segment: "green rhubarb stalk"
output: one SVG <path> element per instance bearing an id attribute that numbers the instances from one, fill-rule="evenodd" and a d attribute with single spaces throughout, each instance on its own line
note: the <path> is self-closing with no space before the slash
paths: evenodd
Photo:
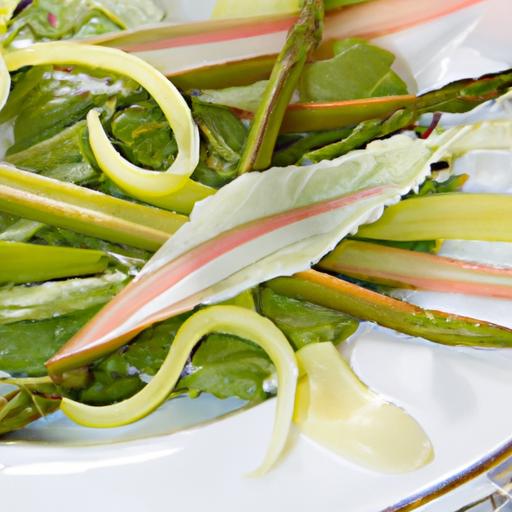
<path id="1" fill-rule="evenodd" d="M 389 286 L 422 289 L 437 291 L 466 293 L 507 298 L 512 298 L 512 270 L 448 258 L 431 254 L 353 240 L 348 240 L 343 242 L 318 264 L 320 268 L 370 282 Z"/>
<path id="2" fill-rule="evenodd" d="M 375 292 L 326 274 L 312 270 L 300 273 L 293 277 L 276 278 L 266 285 L 279 294 L 307 301 L 346 313 L 363 320 L 370 321 L 406 334 L 423 338 L 446 345 L 460 345 L 490 348 L 512 348 L 512 330 L 507 328 L 479 320 L 434 310 L 426 310 L 410 304 Z"/>
<path id="3" fill-rule="evenodd" d="M 49 280 L 59 278 L 80 276 L 102 272 L 108 267 L 108 258 L 106 254 L 100 251 L 93 250 L 58 247 L 0 241 L 0 282 L 19 283 L 25 283 Z"/>
<path id="4" fill-rule="evenodd" d="M 399 241 L 409 241 L 447 239 L 493 241 L 512 242 L 512 224 L 506 220 L 512 218 L 512 196 L 499 194 L 475 194 L 447 193 L 408 199 L 386 209 L 382 217 L 376 222 L 372 224 L 361 226 L 357 233 L 359 238 Z"/>
<path id="5" fill-rule="evenodd" d="M 55 226 L 65 228 L 87 235 L 148 250 L 156 250 L 180 227 L 188 220 L 185 216 L 151 207 L 136 204 L 78 186 L 19 170 L 11 166 L 0 164 L 0 210 L 14 215 Z"/>
<path id="6" fill-rule="evenodd" d="M 303 67 L 312 51 L 316 48 L 321 40 L 324 10 L 322 0 L 305 0 L 299 19 L 289 32 L 284 46 L 275 63 L 270 79 L 259 107 L 254 117 L 238 170 L 239 174 L 254 170 L 261 170 L 266 168 L 270 165 L 274 148 L 284 115 L 300 77 Z"/>

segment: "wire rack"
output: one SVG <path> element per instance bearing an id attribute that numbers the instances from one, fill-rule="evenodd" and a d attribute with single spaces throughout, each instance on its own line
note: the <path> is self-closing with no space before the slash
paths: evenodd
<path id="1" fill-rule="evenodd" d="M 464 507 L 456 512 L 512 512 L 512 457 L 488 473 L 488 478 L 496 489 L 496 492 L 484 499 Z"/>

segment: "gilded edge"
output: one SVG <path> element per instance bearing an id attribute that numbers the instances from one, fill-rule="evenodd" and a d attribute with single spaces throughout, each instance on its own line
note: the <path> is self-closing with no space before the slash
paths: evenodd
<path id="1" fill-rule="evenodd" d="M 385 508 L 380 512 L 406 512 L 415 510 L 442 496 L 490 470 L 508 458 L 512 456 L 512 437 L 507 442 L 481 459 L 461 471 L 434 485 L 424 490 L 414 494 L 389 507 Z"/>

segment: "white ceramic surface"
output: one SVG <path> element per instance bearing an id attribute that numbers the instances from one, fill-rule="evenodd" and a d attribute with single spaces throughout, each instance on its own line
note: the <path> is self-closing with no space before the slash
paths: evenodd
<path id="1" fill-rule="evenodd" d="M 169 404 L 138 425 L 107 431 L 94 431 L 78 428 L 59 415 L 41 421 L 0 444 L 0 509 L 25 512 L 47 509 L 83 512 L 110 510 L 129 512 L 170 510 L 252 512 L 267 510 L 374 512 L 388 509 L 447 480 L 512 440 L 512 354 L 503 350 L 491 351 L 444 347 L 365 325 L 343 349 L 359 376 L 370 386 L 411 413 L 430 435 L 436 452 L 435 460 L 426 467 L 406 475 L 385 475 L 367 471 L 342 460 L 295 433 L 291 436 L 289 448 L 281 463 L 262 479 L 247 478 L 243 475 L 256 466 L 263 455 L 273 422 L 274 401 L 195 428 L 181 430 L 241 406 L 238 401 L 221 402 L 207 396 L 195 401 L 183 399 Z M 461 77 L 499 70 L 510 65 L 512 4 L 511 0 L 492 0 L 428 24 L 378 39 L 379 44 L 394 50 L 402 64 L 407 62 L 422 91 Z M 421 305 L 467 314 L 512 326 L 512 302 L 448 294 L 406 292 L 409 299 Z M 484 173 L 497 173 L 492 188 L 503 192 L 512 181 L 506 173 L 512 173 L 512 154 L 505 152 L 498 154 L 476 154 L 465 157 L 465 168 L 473 173 L 467 190 L 477 190 L 490 186 Z M 493 490 L 482 477 L 421 510 L 448 512 Z M 510 245 L 491 248 L 453 243 L 445 245 L 445 254 L 469 253 L 504 264 L 512 264 Z M 207 14 L 212 2 L 175 0 L 167 3 L 175 18 L 198 18 Z"/>

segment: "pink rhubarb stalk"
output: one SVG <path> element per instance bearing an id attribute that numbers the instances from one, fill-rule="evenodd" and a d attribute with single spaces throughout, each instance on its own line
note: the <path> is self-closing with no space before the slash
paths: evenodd
<path id="1" fill-rule="evenodd" d="M 319 263 L 320 268 L 371 282 L 398 287 L 413 288 L 434 291 L 481 295 L 512 299 L 512 269 L 495 267 L 483 264 L 470 262 L 429 254 L 358 241 L 344 241 L 330 254 Z"/>
<path id="2" fill-rule="evenodd" d="M 167 24 L 124 33 L 101 36 L 92 40 L 97 43 L 120 48 L 137 54 L 171 77 L 207 67 L 266 56 L 277 56 L 285 40 L 287 32 L 296 20 L 295 16 L 280 16 L 227 20 L 218 20 L 178 25 Z M 320 50 L 320 55 L 329 55 L 332 40 L 356 36 L 369 38 L 391 33 L 433 20 L 478 3 L 483 0 L 431 0 L 427 2 L 416 2 L 409 0 L 375 0 L 331 12 L 326 18 L 324 43 Z"/>
<path id="3" fill-rule="evenodd" d="M 56 373 L 85 364 L 123 345 L 137 333 L 155 322 L 192 309 L 203 301 L 212 285 L 205 287 L 199 272 L 211 275 L 215 272 L 223 258 L 229 259 L 237 250 L 280 230 L 295 225 L 296 240 L 302 240 L 307 234 L 307 229 L 302 230 L 298 227 L 300 223 L 321 215 L 342 209 L 359 201 L 382 195 L 389 187 L 372 187 L 356 192 L 262 218 L 226 231 L 186 252 L 154 271 L 142 275 L 131 283 L 84 328 L 75 335 L 47 364 L 49 371 Z M 247 267 L 248 263 L 241 258 L 235 258 L 223 263 L 230 266 L 226 278 Z M 267 249 L 270 254 L 291 242 L 278 240 Z M 215 273 L 215 279 L 221 281 L 224 276 Z"/>

